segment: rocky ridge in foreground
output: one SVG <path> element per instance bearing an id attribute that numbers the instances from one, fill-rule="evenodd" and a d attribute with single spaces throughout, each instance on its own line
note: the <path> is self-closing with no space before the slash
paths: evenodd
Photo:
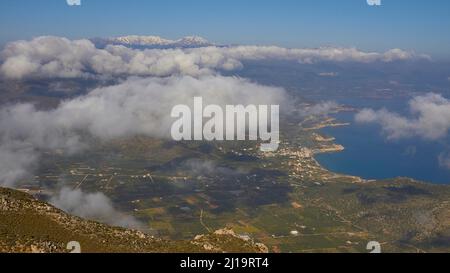
<path id="1" fill-rule="evenodd" d="M 159 239 L 136 230 L 131 230 L 117 227 L 113 227 L 93 221 L 89 221 L 78 217 L 72 216 L 44 202 L 39 201 L 30 195 L 13 189 L 0 188 L 0 252 L 29 253 L 66 253 L 72 251 L 67 249 L 67 244 L 72 241 L 80 242 L 81 252 L 147 252 L 151 253 L 160 252 L 166 253 L 171 252 L 243 252 L 247 253 L 260 252 L 267 252 L 267 247 L 261 244 L 255 243 L 251 240 L 241 238 L 230 230 L 220 230 L 210 234 L 197 236 L 192 241 L 172 241 Z"/>

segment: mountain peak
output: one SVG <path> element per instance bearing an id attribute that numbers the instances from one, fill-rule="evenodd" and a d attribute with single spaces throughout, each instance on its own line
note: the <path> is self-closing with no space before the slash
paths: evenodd
<path id="1" fill-rule="evenodd" d="M 188 48 L 193 47 L 202 47 L 214 45 L 204 38 L 199 36 L 187 36 L 180 39 L 174 40 L 167 39 L 157 36 L 147 36 L 131 35 L 126 36 L 122 36 L 109 38 L 103 40 L 103 44 L 112 44 L 128 46 L 133 47 L 155 47 L 159 48 L 161 47 L 165 48 L 176 47 Z"/>

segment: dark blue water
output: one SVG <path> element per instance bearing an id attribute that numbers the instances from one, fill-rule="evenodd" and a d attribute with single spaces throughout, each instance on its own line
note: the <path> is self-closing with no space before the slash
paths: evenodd
<path id="1" fill-rule="evenodd" d="M 358 124 L 354 122 L 354 113 L 337 113 L 337 120 L 351 122 L 352 126 L 329 128 L 322 129 L 320 133 L 335 137 L 337 143 L 345 146 L 345 151 L 338 153 L 317 155 L 317 159 L 324 167 L 335 172 L 359 176 L 368 179 L 381 179 L 397 177 L 409 177 L 423 181 L 442 184 L 450 184 L 450 170 L 440 166 L 438 156 L 448 148 L 450 139 L 435 141 L 427 141 L 419 139 L 404 139 L 396 141 L 388 141 L 381 134 L 380 127 L 376 125 Z M 370 107 L 376 109 L 385 107 L 392 111 L 407 113 L 407 99 L 398 99 L 396 100 L 349 100 L 339 102 L 361 107 Z"/>

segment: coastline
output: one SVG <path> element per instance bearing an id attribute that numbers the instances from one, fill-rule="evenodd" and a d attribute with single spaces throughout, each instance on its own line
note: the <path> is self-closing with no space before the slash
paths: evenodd
<path id="1" fill-rule="evenodd" d="M 364 178 L 364 177 L 343 172 L 337 172 L 329 169 L 325 166 L 317 159 L 316 155 L 329 154 L 338 153 L 342 152 L 347 149 L 341 144 L 335 143 L 336 139 L 334 135 L 328 135 L 324 136 L 318 132 L 314 132 L 312 135 L 314 139 L 317 143 L 330 143 L 330 145 L 326 147 L 317 149 L 313 149 L 313 158 L 317 165 L 318 165 L 324 170 L 328 172 L 332 173 L 338 177 L 346 177 L 350 178 L 354 180 L 358 180 L 362 183 L 371 183 L 379 181 L 389 180 L 406 179 L 416 183 L 431 185 L 437 185 L 450 186 L 450 183 L 436 183 L 431 181 L 416 179 L 412 177 L 406 176 L 397 176 L 382 178 Z M 347 126 L 351 126 L 351 123 L 339 122 L 340 123 L 325 124 L 322 122 L 317 126 L 312 126 L 318 128 L 313 131 L 317 131 L 321 129 L 338 127 Z M 335 118 L 330 118 L 325 121 L 335 121 Z M 306 128 L 305 130 L 313 130 L 310 128 Z"/>

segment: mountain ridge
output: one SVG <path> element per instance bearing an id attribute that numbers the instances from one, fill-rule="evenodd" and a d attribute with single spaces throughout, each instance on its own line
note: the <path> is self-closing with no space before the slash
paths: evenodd
<path id="1" fill-rule="evenodd" d="M 26 193 L 15 190 L 0 187 L 0 252 L 19 253 L 67 253 L 71 251 L 67 248 L 68 243 L 74 241 L 79 243 L 81 247 L 81 252 L 92 253 L 129 253 L 133 252 L 144 253 L 165 253 L 170 252 L 183 253 L 187 252 L 202 253 L 206 252 L 219 253 L 250 253 L 267 252 L 267 247 L 246 238 L 241 238 L 231 230 L 225 229 L 204 235 L 198 235 L 191 241 L 173 241 L 156 238 L 140 231 L 110 226 L 70 215 L 58 209 L 47 203 L 38 200 Z"/>
<path id="2" fill-rule="evenodd" d="M 91 39 L 94 43 L 101 46 L 111 45 L 121 45 L 129 47 L 167 48 L 191 48 L 213 46 L 216 44 L 210 42 L 206 39 L 202 37 L 198 36 L 186 36 L 182 38 L 174 40 L 162 38 L 163 37 L 152 35 L 127 35 L 123 36 L 104 38 L 97 38 Z"/>

